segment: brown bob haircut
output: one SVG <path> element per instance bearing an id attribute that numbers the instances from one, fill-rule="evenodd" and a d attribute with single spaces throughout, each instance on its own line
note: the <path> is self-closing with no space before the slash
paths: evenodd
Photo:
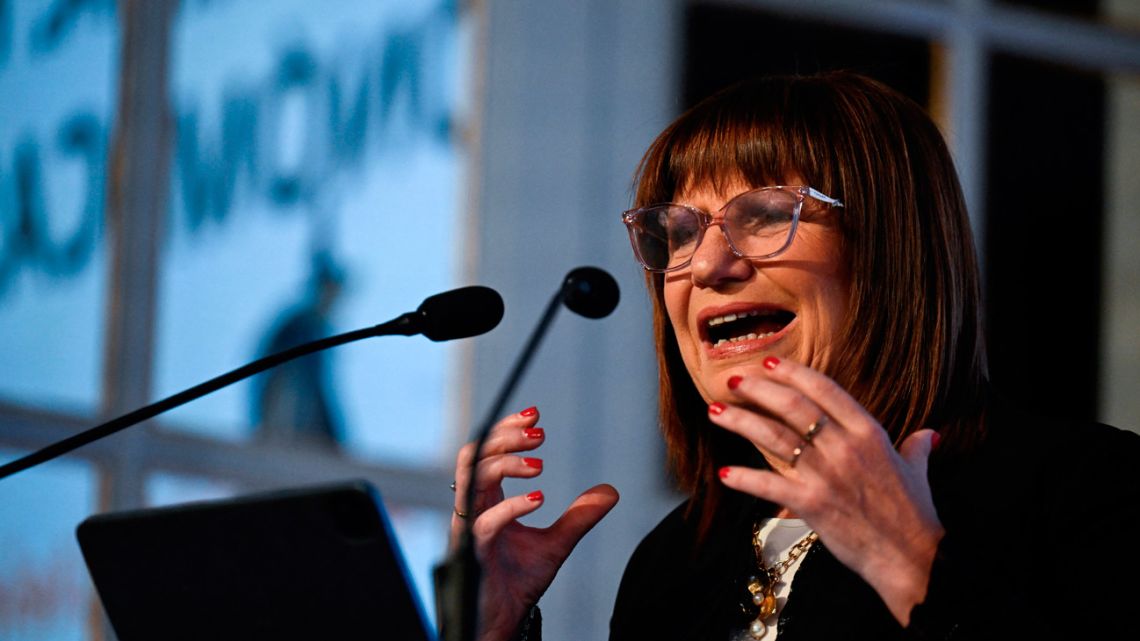
<path id="1" fill-rule="evenodd" d="M 987 373 L 981 321 L 979 275 L 966 207 L 953 163 L 940 132 L 920 106 L 880 82 L 852 73 L 834 72 L 812 76 L 770 77 L 740 83 L 709 97 L 678 118 L 659 135 L 643 157 L 637 173 L 636 207 L 671 201 L 686 188 L 709 184 L 718 191 L 740 179 L 752 187 L 781 184 L 791 175 L 844 202 L 836 217 L 851 284 L 846 326 L 827 372 L 885 426 L 897 446 L 911 432 L 926 427 L 938 429 L 943 437 L 939 453 L 965 450 L 981 437 Z M 662 274 L 647 274 L 654 305 L 654 325 L 660 376 L 659 412 L 671 466 L 682 488 L 695 498 L 689 508 L 701 513 L 702 531 L 708 527 L 723 490 L 715 471 L 724 464 L 763 464 L 752 445 L 707 421 L 707 409 L 684 365 L 664 306 Z"/>

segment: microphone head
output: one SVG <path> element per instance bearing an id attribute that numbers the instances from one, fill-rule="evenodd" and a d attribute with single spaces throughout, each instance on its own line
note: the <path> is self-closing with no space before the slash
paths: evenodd
<path id="1" fill-rule="evenodd" d="M 421 334 L 433 341 L 443 341 L 480 335 L 489 331 L 498 325 L 504 315 L 504 304 L 500 295 L 493 289 L 482 286 L 470 286 L 452 290 L 434 295 L 424 300 L 417 310 L 417 326 Z"/>
<path id="2" fill-rule="evenodd" d="M 597 319 L 609 315 L 616 307 L 620 299 L 620 290 L 615 280 L 608 272 L 596 267 L 585 266 L 576 268 L 567 274 L 561 290 L 563 303 L 572 311 L 588 318 Z"/>

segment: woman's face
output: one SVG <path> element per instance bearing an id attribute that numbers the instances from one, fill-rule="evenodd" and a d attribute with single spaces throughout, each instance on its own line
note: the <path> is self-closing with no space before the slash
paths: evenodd
<path id="1" fill-rule="evenodd" d="M 790 359 L 826 372 L 843 327 L 848 304 L 848 276 L 841 250 L 840 238 L 835 216 L 842 215 L 842 209 L 828 209 L 809 197 L 804 203 L 800 222 L 791 246 L 775 258 L 755 262 L 733 255 L 719 226 L 708 228 L 688 268 L 665 274 L 664 301 L 684 362 L 695 384 L 706 401 L 732 402 L 736 397 L 727 390 L 727 378 L 759 368 L 767 355 Z M 730 183 L 722 193 L 704 184 L 677 194 L 673 201 L 703 209 L 719 219 L 721 208 L 733 197 L 752 188 L 740 180 Z M 805 184 L 793 177 L 783 184 Z"/>

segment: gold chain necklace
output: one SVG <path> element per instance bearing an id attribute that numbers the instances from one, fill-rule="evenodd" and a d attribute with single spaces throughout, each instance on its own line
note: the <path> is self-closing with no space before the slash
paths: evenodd
<path id="1" fill-rule="evenodd" d="M 806 552 L 818 538 L 818 534 L 813 530 L 790 548 L 785 559 L 774 564 L 770 567 L 766 567 L 763 560 L 763 542 L 760 535 L 760 524 L 758 520 L 753 524 L 752 535 L 752 543 L 759 574 L 749 577 L 747 589 L 751 596 L 752 604 L 759 608 L 756 617 L 749 625 L 749 633 L 755 639 L 761 639 L 767 631 L 765 620 L 775 614 L 776 606 L 775 587 L 790 566 Z"/>

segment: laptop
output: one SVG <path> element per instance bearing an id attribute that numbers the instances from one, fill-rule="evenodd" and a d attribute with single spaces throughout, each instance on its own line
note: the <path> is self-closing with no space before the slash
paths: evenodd
<path id="1" fill-rule="evenodd" d="M 415 592 L 378 493 L 363 480 L 220 500 L 91 516 L 79 525 L 76 534 L 92 579 L 119 641 L 306 640 L 435 641 L 436 637 Z"/>

